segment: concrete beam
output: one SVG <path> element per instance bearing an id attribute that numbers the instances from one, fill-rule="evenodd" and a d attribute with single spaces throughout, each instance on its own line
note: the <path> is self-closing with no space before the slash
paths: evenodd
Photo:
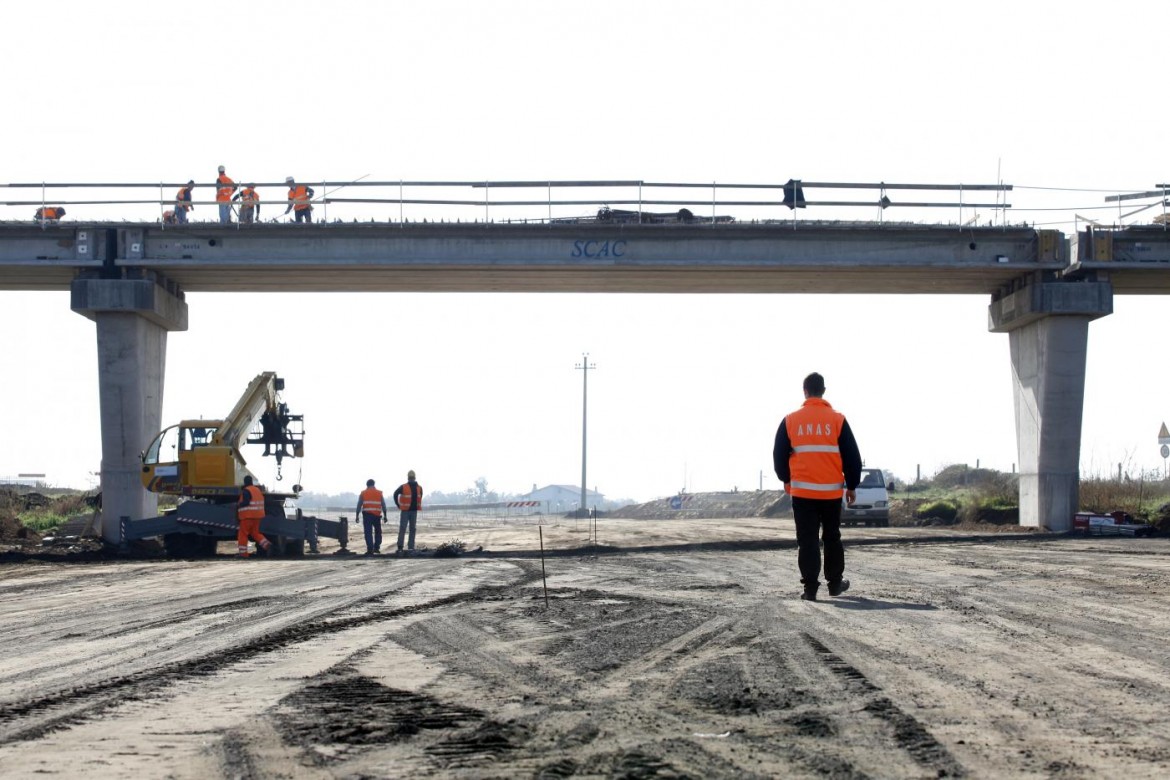
<path id="1" fill-rule="evenodd" d="M 1079 509 L 1079 462 L 1089 321 L 1112 313 L 1112 291 L 1107 283 L 1046 282 L 1026 283 L 992 302 L 989 312 L 991 331 L 1009 333 L 1019 462 L 1019 491 L 1020 525 L 1065 532 L 1071 528 L 1073 514 Z"/>
<path id="2" fill-rule="evenodd" d="M 140 454 L 161 426 L 167 331 L 187 328 L 187 303 L 151 280 L 79 279 L 72 284 L 72 309 L 95 321 L 97 336 L 102 448 L 101 478 L 102 500 L 102 535 L 107 544 L 122 544 L 119 517 L 142 518 L 157 515 L 157 497 L 143 489 L 139 477 L 141 467 Z"/>
<path id="3" fill-rule="evenodd" d="M 1113 313 L 1113 290 L 1109 282 L 1036 282 L 1023 278 L 1014 289 L 996 296 L 989 307 L 989 329 L 993 332 L 1010 332 L 1050 316 L 1084 316 L 1090 320 Z"/>
<path id="4" fill-rule="evenodd" d="M 50 289 L 60 282 L 65 249 L 49 255 L 53 239 L 67 245 L 81 274 L 97 259 L 106 275 L 164 274 L 188 292 L 248 291 L 521 292 L 770 293 L 992 293 L 1022 274 L 1038 271 L 1059 272 L 1068 266 L 1060 234 L 1021 227 L 969 227 L 866 223 L 704 223 L 669 225 L 442 223 L 356 223 L 159 226 L 155 224 L 105 223 L 90 229 L 50 227 L 39 233 L 10 231 L 0 222 L 0 289 Z M 95 245 L 81 244 L 82 233 Z"/>
<path id="5" fill-rule="evenodd" d="M 1117 293 L 1156 295 L 1170 294 L 1170 224 L 1131 226 L 1114 230 L 1097 228 L 1087 229 L 1079 233 L 1077 240 L 1077 255 L 1065 274 L 1071 277 L 1108 279 Z"/>
<path id="6" fill-rule="evenodd" d="M 133 313 L 146 319 L 165 330 L 187 330 L 188 308 L 180 293 L 173 289 L 168 289 L 155 279 L 146 278 L 134 279 L 77 278 L 71 282 L 71 306 L 74 311 L 96 322 L 99 314 L 120 313 Z"/>

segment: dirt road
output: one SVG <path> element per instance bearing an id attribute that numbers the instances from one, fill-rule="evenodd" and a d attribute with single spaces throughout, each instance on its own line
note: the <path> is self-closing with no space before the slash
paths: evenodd
<path id="1" fill-rule="evenodd" d="M 282 561 L 208 560 L 0 566 L 0 769 L 5 777 L 622 777 L 1166 777 L 1170 770 L 1166 715 L 1170 710 L 1170 542 L 1163 539 L 1084 539 L 939 533 L 926 529 L 847 529 L 848 570 L 855 587 L 837 600 L 799 601 L 791 520 L 644 522 L 601 520 L 593 551 L 584 551 L 585 525 L 546 526 L 548 608 L 543 597 L 536 527 L 464 529 L 458 536 L 486 553 L 455 559 L 310 558 Z"/>

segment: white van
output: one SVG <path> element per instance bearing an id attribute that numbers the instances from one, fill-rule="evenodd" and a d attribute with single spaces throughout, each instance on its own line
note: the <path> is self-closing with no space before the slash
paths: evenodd
<path id="1" fill-rule="evenodd" d="M 893 484 L 887 485 L 883 470 L 872 468 L 862 468 L 861 479 L 856 490 L 856 499 L 852 508 L 845 504 L 844 496 L 841 521 L 844 526 L 862 523 L 867 526 L 887 527 L 889 523 L 889 496 L 888 489 Z"/>

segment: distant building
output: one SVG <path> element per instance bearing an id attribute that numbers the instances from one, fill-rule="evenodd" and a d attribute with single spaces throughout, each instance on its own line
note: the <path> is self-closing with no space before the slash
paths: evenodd
<path id="1" fill-rule="evenodd" d="M 565 485 L 550 485 L 537 489 L 534 484 L 534 489 L 529 493 L 519 497 L 518 500 L 533 501 L 540 501 L 543 509 L 549 513 L 566 512 L 577 509 L 581 499 L 581 490 L 579 486 Z M 586 490 L 586 501 L 589 507 L 600 506 L 605 500 L 604 495 L 596 491 Z"/>
<path id="2" fill-rule="evenodd" d="M 15 476 L 0 476 L 0 485 L 4 485 L 36 488 L 45 486 L 45 482 L 46 474 L 40 473 L 22 473 Z"/>

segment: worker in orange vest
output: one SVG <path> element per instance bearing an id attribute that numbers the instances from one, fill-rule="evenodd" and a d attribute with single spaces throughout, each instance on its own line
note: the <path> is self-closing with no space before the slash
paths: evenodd
<path id="1" fill-rule="evenodd" d="M 387 512 L 383 493 L 375 487 L 375 480 L 367 479 L 366 488 L 360 494 L 355 512 L 362 518 L 367 549 L 365 555 L 371 555 L 379 553 L 382 539 L 381 525 Z"/>
<path id="2" fill-rule="evenodd" d="M 416 480 L 416 475 L 413 470 L 409 470 L 407 476 L 408 481 L 396 489 L 393 495 L 393 499 L 400 511 L 400 524 L 397 542 L 397 554 L 402 554 L 404 538 L 408 527 L 407 553 L 414 552 L 415 542 L 417 515 L 422 503 L 423 490 Z"/>
<path id="3" fill-rule="evenodd" d="M 195 184 L 194 180 L 189 180 L 186 186 L 180 189 L 177 193 L 175 201 L 174 220 L 176 224 L 188 224 L 187 212 L 193 210 L 192 195 L 192 191 Z"/>
<path id="4" fill-rule="evenodd" d="M 283 214 L 288 214 L 290 210 L 295 209 L 294 217 L 296 223 L 305 222 L 309 224 L 312 220 L 311 215 L 312 207 L 310 202 L 315 193 L 313 188 L 303 185 L 298 185 L 291 175 L 285 179 L 289 187 L 288 194 L 288 206 Z"/>
<path id="5" fill-rule="evenodd" d="M 66 213 L 63 207 L 44 206 L 37 209 L 35 215 L 35 219 L 42 222 L 58 222 Z"/>
<path id="6" fill-rule="evenodd" d="M 239 523 L 238 539 L 238 558 L 249 558 L 249 539 L 256 540 L 257 548 L 266 552 L 270 550 L 270 543 L 260 531 L 260 524 L 265 514 L 265 499 L 262 490 L 254 484 L 253 476 L 249 475 L 244 477 L 244 483 L 237 506 L 237 515 Z"/>
<path id="7" fill-rule="evenodd" d="M 798 544 L 798 564 L 804 588 L 802 600 L 816 601 L 821 570 L 819 531 L 824 548 L 824 571 L 830 596 L 837 596 L 849 589 L 850 582 L 844 579 L 844 552 L 840 530 L 842 495 L 850 506 L 855 502 L 855 490 L 861 478 L 862 458 L 847 419 L 822 398 L 825 388 L 823 376 L 814 372 L 806 377 L 803 384 L 805 400 L 802 406 L 782 419 L 776 434 L 773 455 L 775 471 L 791 498 Z"/>
<path id="8" fill-rule="evenodd" d="M 219 165 L 218 170 L 216 198 L 219 209 L 219 222 L 225 224 L 231 224 L 232 203 L 232 194 L 237 190 L 237 186 L 233 180 L 226 175 L 224 165 Z"/>
<path id="9" fill-rule="evenodd" d="M 250 224 L 259 218 L 260 202 L 253 183 L 249 183 L 231 199 L 234 201 L 238 200 L 240 204 L 239 220 L 241 224 Z"/>

